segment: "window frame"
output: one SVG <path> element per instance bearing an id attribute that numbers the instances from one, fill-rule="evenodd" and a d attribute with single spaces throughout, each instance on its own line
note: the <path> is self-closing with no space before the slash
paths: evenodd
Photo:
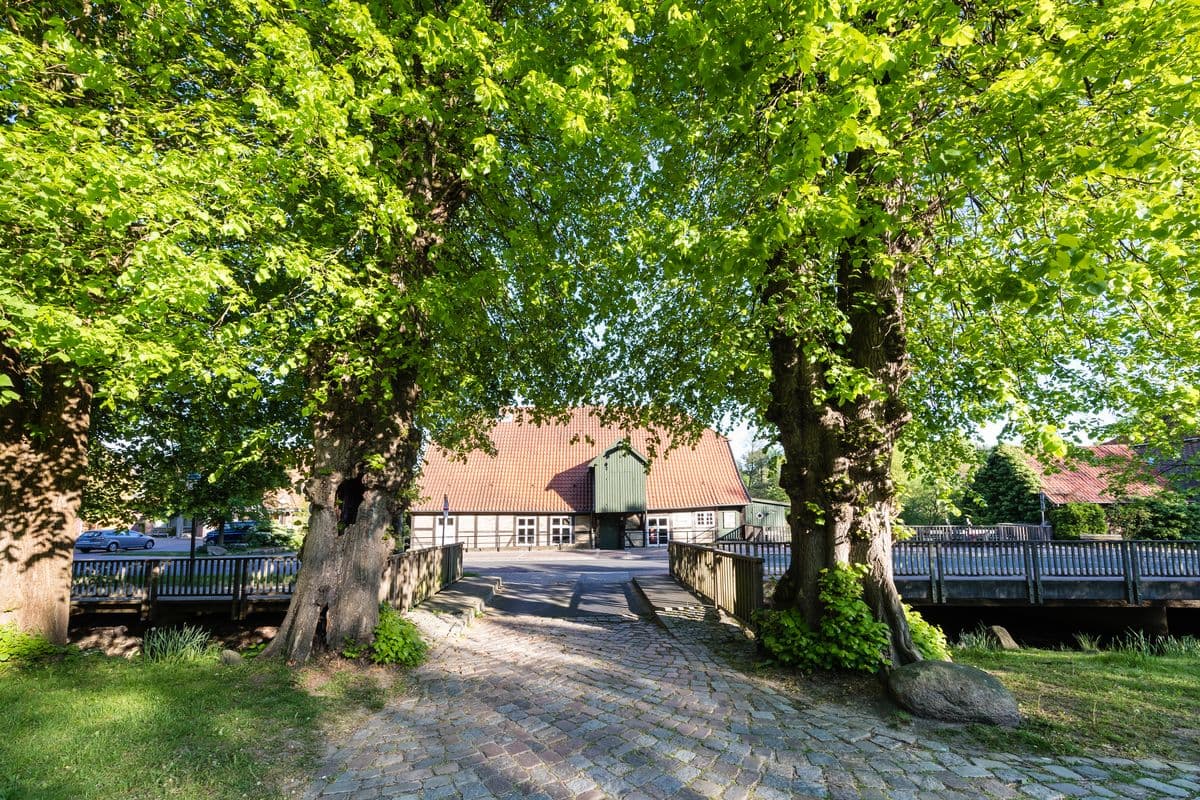
<path id="1" fill-rule="evenodd" d="M 711 510 L 694 511 L 694 525 L 699 530 L 708 530 L 717 528 L 716 522 L 717 520 L 716 512 Z"/>
<path id="2" fill-rule="evenodd" d="M 575 536 L 574 521 L 571 516 L 556 516 L 550 517 L 548 526 L 549 534 L 549 541 L 552 545 L 575 544 Z"/>
<path id="3" fill-rule="evenodd" d="M 646 522 L 647 540 L 647 545 L 652 546 L 659 546 L 666 545 L 670 540 L 670 515 L 662 515 L 660 516 L 647 516 Z"/>
<path id="4" fill-rule="evenodd" d="M 537 518 L 534 516 L 525 517 L 517 516 L 514 522 L 514 540 L 517 545 L 536 545 L 537 537 Z"/>

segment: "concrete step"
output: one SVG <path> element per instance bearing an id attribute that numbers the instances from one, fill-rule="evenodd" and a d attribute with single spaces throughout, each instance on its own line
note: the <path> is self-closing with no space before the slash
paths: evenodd
<path id="1" fill-rule="evenodd" d="M 463 626 L 469 625 L 477 616 L 483 613 L 502 586 L 502 580 L 498 577 L 464 577 L 426 600 L 417 607 L 423 610 L 442 615 L 448 615 L 458 618 Z"/>

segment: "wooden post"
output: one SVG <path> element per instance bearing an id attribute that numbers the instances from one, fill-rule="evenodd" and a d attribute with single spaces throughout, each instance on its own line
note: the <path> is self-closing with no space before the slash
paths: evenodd
<path id="1" fill-rule="evenodd" d="M 245 618 L 246 579 L 247 575 L 247 566 L 248 558 L 238 559 L 233 589 L 233 598 L 231 604 L 231 616 L 233 620 L 240 620 Z"/>
<path id="2" fill-rule="evenodd" d="M 162 562 L 158 559 L 148 559 L 145 565 L 143 599 L 139 611 L 139 615 L 142 620 L 148 620 L 153 619 L 155 606 L 157 602 L 158 586 Z"/>
<path id="3" fill-rule="evenodd" d="M 1035 604 L 1035 600 L 1037 589 L 1035 574 L 1036 574 L 1034 549 L 1036 545 L 1033 541 L 1029 541 L 1022 544 L 1024 555 L 1024 568 L 1026 580 L 1027 595 L 1027 599 L 1030 604 Z"/>
<path id="4" fill-rule="evenodd" d="M 1129 544 L 1129 553 L 1132 578 L 1132 590 L 1133 604 L 1138 605 L 1141 603 L 1141 574 L 1138 543 L 1130 541 Z"/>
<path id="5" fill-rule="evenodd" d="M 940 554 L 940 548 L 937 542 L 930 542 L 927 547 L 927 557 L 930 585 L 930 602 L 934 604 L 942 602 L 942 598 L 939 589 L 938 577 L 940 572 L 939 558 Z"/>

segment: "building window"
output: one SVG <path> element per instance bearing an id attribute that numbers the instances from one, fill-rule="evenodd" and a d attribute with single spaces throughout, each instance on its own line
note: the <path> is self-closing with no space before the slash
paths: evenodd
<path id="1" fill-rule="evenodd" d="M 715 528 L 715 512 L 711 511 L 700 511 L 695 513 L 695 528 L 703 530 Z"/>
<path id="2" fill-rule="evenodd" d="M 571 517 L 552 517 L 550 520 L 550 542 L 553 544 L 574 544 L 575 539 L 573 523 Z"/>
<path id="3" fill-rule="evenodd" d="M 534 545 L 536 541 L 536 518 L 530 517 L 518 517 L 516 521 L 516 544 Z"/>
<path id="4" fill-rule="evenodd" d="M 669 518 L 665 516 L 660 517 L 649 517 L 647 521 L 648 545 L 664 545 L 668 543 L 670 534 Z"/>

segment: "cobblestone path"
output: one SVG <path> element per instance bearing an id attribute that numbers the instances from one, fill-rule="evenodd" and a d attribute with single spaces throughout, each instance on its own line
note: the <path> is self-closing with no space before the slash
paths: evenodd
<path id="1" fill-rule="evenodd" d="M 722 646 L 720 636 L 693 636 L 702 621 L 684 614 L 663 626 L 631 614 L 566 618 L 490 613 L 461 634 L 442 639 L 425 665 L 411 674 L 408 689 L 330 754 L 307 798 L 581 798 L 895 798 L 1200 798 L 1200 765 L 1081 757 L 1053 759 L 995 753 L 969 755 L 891 728 L 877 717 L 838 705 L 802 705 L 730 667 L 711 650 Z M 426 614 L 422 626 L 439 624 Z"/>

